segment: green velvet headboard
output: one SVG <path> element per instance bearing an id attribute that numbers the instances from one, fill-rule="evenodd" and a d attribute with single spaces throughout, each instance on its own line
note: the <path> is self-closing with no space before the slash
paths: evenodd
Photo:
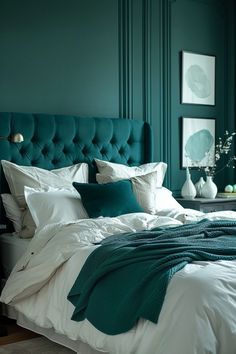
<path id="1" fill-rule="evenodd" d="M 24 137 L 24 142 L 19 144 L 13 143 L 7 140 L 0 140 L 0 159 L 11 161 L 20 165 L 35 166 L 50 170 L 51 169 L 65 167 L 80 162 L 87 162 L 90 166 L 90 181 L 94 181 L 95 177 L 95 168 L 93 164 L 93 159 L 96 158 L 114 162 L 121 163 L 132 166 L 152 161 L 152 135 L 150 126 L 146 122 L 124 119 L 98 118 L 85 118 L 74 116 L 65 115 L 10 113 L 0 113 L 0 136 L 8 137 L 16 133 L 21 133 Z M 9 192 L 8 186 L 0 166 L 0 193 L 4 193 Z M 6 223 L 5 215 L 1 204 L 0 215 L 0 223 Z"/>

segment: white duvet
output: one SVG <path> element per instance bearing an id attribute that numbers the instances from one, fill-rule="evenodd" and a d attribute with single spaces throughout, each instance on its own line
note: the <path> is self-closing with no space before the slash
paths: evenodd
<path id="1" fill-rule="evenodd" d="M 175 226 L 187 221 L 198 220 L 206 216 L 212 219 L 219 218 L 231 218 L 236 219 L 236 212 L 218 212 L 204 215 L 198 212 L 192 213 L 186 218 L 185 214 L 171 212 L 166 216 L 153 216 L 143 213 L 126 215 L 115 218 L 105 218 L 81 220 L 75 223 L 67 224 L 50 225 L 38 231 L 32 240 L 26 253 L 16 265 L 3 290 L 0 300 L 5 303 L 12 303 L 14 307 L 31 321 L 44 328 L 53 328 L 58 333 L 64 334 L 73 340 L 79 339 L 98 350 L 116 354 L 224 354 L 236 354 L 236 261 L 196 262 L 188 265 L 174 276 L 168 287 L 161 313 L 157 324 L 141 319 L 136 326 L 126 333 L 113 336 L 104 334 L 92 326 L 87 320 L 76 322 L 70 320 L 74 307 L 67 299 L 67 295 L 87 257 L 97 247 L 92 244 L 113 234 L 148 229 L 159 226 Z"/>

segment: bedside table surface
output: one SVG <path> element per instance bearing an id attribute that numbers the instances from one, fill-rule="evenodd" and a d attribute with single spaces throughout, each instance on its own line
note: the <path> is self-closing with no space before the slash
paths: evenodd
<path id="1" fill-rule="evenodd" d="M 217 197 L 213 199 L 203 198 L 186 199 L 184 198 L 178 197 L 180 198 L 174 198 L 178 201 L 194 202 L 205 203 L 216 203 L 223 202 L 221 203 L 230 202 L 236 202 L 236 198 L 217 198 Z"/>
<path id="2" fill-rule="evenodd" d="M 226 210 L 235 210 L 236 212 L 236 198 L 216 198 L 212 199 L 202 198 L 187 199 L 181 198 L 176 198 L 177 201 L 185 208 L 187 208 L 199 210 L 205 212 L 221 211 Z"/>

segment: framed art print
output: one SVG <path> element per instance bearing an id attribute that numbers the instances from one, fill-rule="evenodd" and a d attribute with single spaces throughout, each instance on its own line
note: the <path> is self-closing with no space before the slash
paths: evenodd
<path id="1" fill-rule="evenodd" d="M 187 118 L 183 117 L 182 122 L 182 168 L 191 167 L 200 167 L 213 166 L 215 162 L 215 118 Z"/>
<path id="2" fill-rule="evenodd" d="M 183 51 L 182 54 L 182 92 L 181 103 L 192 104 L 211 105 L 215 105 L 215 56 L 211 55 L 206 55 Z"/>

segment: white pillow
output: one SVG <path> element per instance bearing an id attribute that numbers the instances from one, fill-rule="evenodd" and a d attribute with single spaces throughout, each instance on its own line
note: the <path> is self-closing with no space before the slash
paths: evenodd
<path id="1" fill-rule="evenodd" d="M 27 207 L 24 195 L 24 187 L 27 186 L 33 188 L 39 188 L 56 187 L 61 188 L 65 187 L 69 189 L 74 190 L 72 182 L 88 183 L 88 165 L 85 163 L 81 163 L 66 167 L 49 171 L 39 168 L 31 166 L 21 166 L 5 160 L 1 160 L 3 170 L 11 192 L 18 204 L 18 205 L 22 210 L 21 220 L 22 228 L 19 235 L 23 238 L 28 238 L 33 237 L 35 230 L 35 224 Z"/>
<path id="2" fill-rule="evenodd" d="M 37 189 L 33 188 L 25 187 L 25 198 L 33 219 L 36 225 L 36 227 L 41 226 L 48 224 L 75 221 L 79 219 L 87 219 L 88 215 L 84 208 L 80 197 L 76 190 L 67 189 L 63 188 L 53 188 L 49 187 L 47 190 L 43 189 Z"/>
<path id="3" fill-rule="evenodd" d="M 15 230 L 15 232 L 19 233 L 21 231 L 22 227 L 22 211 L 19 207 L 13 196 L 11 194 L 3 193 L 5 194 L 1 194 L 1 196 L 3 204 L 6 214 L 7 218 L 12 222 Z"/>
<path id="4" fill-rule="evenodd" d="M 180 211 L 185 209 L 176 201 L 172 195 L 172 192 L 168 189 L 164 187 L 160 187 L 162 188 L 157 188 L 155 193 L 156 195 L 156 212 L 159 212 L 163 210 L 168 210 L 173 209 L 178 210 Z"/>
<path id="5" fill-rule="evenodd" d="M 62 168 L 49 171 L 37 167 L 27 166 L 20 166 L 11 162 L 4 160 L 1 161 L 4 173 L 10 189 L 11 193 L 15 198 L 20 207 L 25 207 L 24 188 L 26 186 L 33 188 L 45 188 L 48 186 L 59 188 L 63 187 L 67 187 L 73 189 L 72 182 L 88 183 L 88 165 L 85 163 L 81 163 L 67 167 Z"/>
<path id="6" fill-rule="evenodd" d="M 97 183 L 106 183 L 120 180 L 125 179 L 129 179 L 136 176 L 144 175 L 151 172 L 156 172 L 156 187 L 161 187 L 164 179 L 167 167 L 167 164 L 163 162 L 142 164 L 144 165 L 130 167 L 122 164 L 114 163 L 97 159 L 95 159 L 96 164 L 99 172 L 96 176 Z"/>
<path id="7" fill-rule="evenodd" d="M 138 202 L 145 212 L 152 214 L 155 214 L 156 210 L 156 193 L 155 195 L 156 187 L 156 172 L 152 172 L 145 175 L 139 176 L 134 177 L 130 178 L 135 196 Z"/>
<path id="8" fill-rule="evenodd" d="M 31 238 L 34 236 L 35 230 L 36 228 L 35 223 L 27 206 L 22 212 L 22 229 L 19 234 L 20 237 L 23 238 Z"/>
<path id="9" fill-rule="evenodd" d="M 30 238 L 34 236 L 36 226 L 28 209 L 29 208 L 20 208 L 15 199 L 11 194 L 3 194 L 1 195 L 3 203 L 3 204 L 6 214 L 7 217 L 13 224 L 15 231 L 20 238 Z"/>

